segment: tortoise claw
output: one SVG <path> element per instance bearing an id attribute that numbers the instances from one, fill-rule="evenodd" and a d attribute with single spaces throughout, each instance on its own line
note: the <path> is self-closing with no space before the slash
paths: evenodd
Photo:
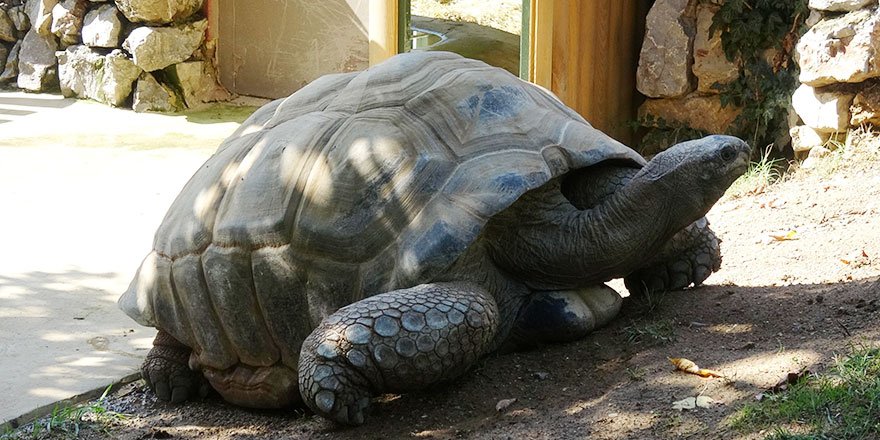
<path id="1" fill-rule="evenodd" d="M 190 348 L 181 344 L 167 333 L 160 331 L 154 342 L 154 346 L 148 354 L 141 368 L 142 377 L 160 400 L 175 403 L 180 403 L 204 394 L 206 384 L 200 374 L 189 369 L 187 362 L 191 352 Z"/>

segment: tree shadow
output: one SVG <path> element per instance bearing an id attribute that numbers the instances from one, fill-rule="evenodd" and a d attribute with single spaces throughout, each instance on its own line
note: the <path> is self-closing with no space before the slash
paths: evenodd
<path id="1" fill-rule="evenodd" d="M 50 411 L 56 402 L 100 388 L 132 373 L 140 363 L 154 331 L 136 326 L 118 310 L 116 304 L 120 274 L 70 270 L 62 272 L 33 272 L 0 275 L 0 355 L 3 373 L 0 377 L 0 421 L 21 422 Z"/>

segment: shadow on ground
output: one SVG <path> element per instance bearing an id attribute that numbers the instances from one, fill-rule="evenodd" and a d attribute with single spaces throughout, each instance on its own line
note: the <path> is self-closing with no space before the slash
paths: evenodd
<path id="1" fill-rule="evenodd" d="M 462 378 L 417 394 L 381 397 L 364 427 L 342 428 L 297 410 L 259 411 L 236 408 L 213 397 L 179 406 L 156 402 L 152 393 L 135 385 L 108 401 L 110 408 L 134 415 L 100 438 L 136 439 L 167 435 L 177 438 L 311 438 L 325 435 L 340 439 L 435 438 L 596 438 L 670 438 L 689 435 L 695 438 L 761 438 L 728 430 L 725 421 L 736 409 L 792 370 L 821 371 L 837 353 L 847 353 L 850 346 L 880 338 L 880 311 L 865 299 L 880 297 L 880 280 L 873 278 L 854 282 L 767 287 L 709 286 L 689 291 L 672 293 L 652 300 L 629 299 L 616 323 L 577 343 L 550 346 L 528 352 L 491 356 Z M 722 371 L 729 379 L 706 379 L 674 371 L 666 357 L 687 357 L 703 367 Z M 714 408 L 682 412 L 672 409 L 674 401 L 704 393 L 722 403 Z M 652 339 L 649 331 L 640 331 L 661 320 L 670 323 L 672 342 Z M 503 399 L 518 399 L 507 410 L 496 411 L 496 404 Z"/>

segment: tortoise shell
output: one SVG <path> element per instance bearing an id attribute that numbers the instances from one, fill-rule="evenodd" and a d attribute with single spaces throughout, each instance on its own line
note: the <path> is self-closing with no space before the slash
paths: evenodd
<path id="1" fill-rule="evenodd" d="M 252 366 L 270 366 L 280 361 L 296 371 L 301 342 L 323 317 L 366 296 L 428 282 L 445 270 L 474 242 L 489 219 L 516 201 L 522 194 L 572 170 L 610 159 L 645 163 L 639 154 L 595 129 L 546 90 L 521 80 L 504 70 L 442 51 L 402 54 L 363 72 L 324 76 L 285 99 L 274 101 L 255 112 L 191 178 L 170 208 L 156 234 L 153 248 L 119 302 L 122 309 L 139 323 L 165 330 L 193 349 L 201 364 L 223 370 L 240 362 Z"/>

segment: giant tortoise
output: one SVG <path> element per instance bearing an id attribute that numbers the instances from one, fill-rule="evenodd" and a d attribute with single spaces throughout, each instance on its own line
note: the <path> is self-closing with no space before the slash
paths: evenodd
<path id="1" fill-rule="evenodd" d="M 577 339 L 617 314 L 622 299 L 602 282 L 624 276 L 630 291 L 683 288 L 703 281 L 721 263 L 718 242 L 703 216 L 747 166 L 750 148 L 733 136 L 712 136 L 676 145 L 646 162 L 639 154 L 599 131 L 547 91 L 500 69 L 447 52 L 404 53 L 363 72 L 324 76 L 285 99 L 269 103 L 249 118 L 192 177 L 170 208 L 155 237 L 154 246 L 118 303 L 133 320 L 160 330 L 142 368 L 143 377 L 161 399 L 179 402 L 196 395 L 209 384 L 229 402 L 252 407 L 280 407 L 303 402 L 320 415 L 343 423 L 360 424 L 373 395 L 409 391 L 460 375 L 483 354 L 501 348 Z"/>

